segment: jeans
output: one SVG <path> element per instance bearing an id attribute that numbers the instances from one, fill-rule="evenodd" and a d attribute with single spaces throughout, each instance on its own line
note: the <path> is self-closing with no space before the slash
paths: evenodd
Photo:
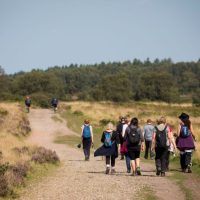
<path id="1" fill-rule="evenodd" d="M 126 162 L 127 172 L 130 172 L 131 171 L 130 158 L 128 155 L 128 153 L 125 153 Z"/>
<path id="2" fill-rule="evenodd" d="M 167 155 L 168 149 L 166 148 L 162 148 L 156 147 L 155 149 L 156 155 L 155 159 L 156 167 L 157 171 L 164 172 L 166 171 L 166 165 Z"/>
<path id="3" fill-rule="evenodd" d="M 91 141 L 91 138 L 83 138 L 83 150 L 85 157 L 85 158 L 89 158 L 90 156 Z"/>
<path id="4" fill-rule="evenodd" d="M 148 156 L 150 150 L 150 158 L 153 158 L 154 155 L 152 151 L 151 152 L 152 141 L 146 141 L 145 139 L 145 154 L 144 158 L 147 159 L 148 159 Z"/>
<path id="5" fill-rule="evenodd" d="M 111 162 L 111 167 L 114 167 L 115 165 L 115 156 L 106 156 L 106 165 L 110 165 L 110 160 Z"/>
<path id="6" fill-rule="evenodd" d="M 184 169 L 185 169 L 189 166 L 191 166 L 191 164 L 192 152 L 185 152 L 181 154 L 180 155 L 180 160 L 181 168 Z"/>

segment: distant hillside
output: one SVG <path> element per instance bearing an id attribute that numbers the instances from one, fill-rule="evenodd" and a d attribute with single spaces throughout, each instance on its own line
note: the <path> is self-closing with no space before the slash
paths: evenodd
<path id="1" fill-rule="evenodd" d="M 47 70 L 33 70 L 28 73 L 21 72 L 13 75 L 0 75 L 0 100 L 21 99 L 26 95 L 30 95 L 35 99 L 48 99 L 53 96 L 57 96 L 59 99 L 66 100 L 78 99 L 81 100 L 95 100 L 93 101 L 108 100 L 116 102 L 135 100 L 147 100 L 154 101 L 177 102 L 191 102 L 199 104 L 200 102 L 200 60 L 197 62 L 186 62 L 174 63 L 169 59 L 160 60 L 156 59 L 153 63 L 148 59 L 143 62 L 137 59 L 132 60 L 134 61 L 103 63 L 92 65 L 83 65 L 57 66 L 50 68 Z"/>

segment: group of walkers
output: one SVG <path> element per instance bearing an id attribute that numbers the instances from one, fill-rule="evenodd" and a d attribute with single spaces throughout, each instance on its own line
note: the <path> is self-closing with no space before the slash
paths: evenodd
<path id="1" fill-rule="evenodd" d="M 30 108 L 32 103 L 30 96 L 26 96 L 25 101 L 24 101 L 26 109 L 28 113 L 30 112 Z M 57 111 L 58 103 L 58 99 L 54 97 L 51 99 L 51 105 L 55 113 Z"/>
<path id="2" fill-rule="evenodd" d="M 129 121 L 127 117 L 120 117 L 119 122 L 115 129 L 113 123 L 108 123 L 108 124 L 105 130 L 102 134 L 101 141 L 103 145 L 94 152 L 94 156 L 101 156 L 105 157 L 106 167 L 105 173 L 107 174 L 111 173 L 112 174 L 116 173 L 115 168 L 116 159 L 120 152 L 121 160 L 125 159 L 126 163 L 127 173 L 129 173 L 133 176 L 137 175 L 141 175 L 140 161 L 141 151 L 145 150 L 144 154 L 144 158 L 147 159 L 150 153 L 150 159 L 155 159 L 156 173 L 157 176 L 165 176 L 165 172 L 169 170 L 169 165 L 170 155 L 175 153 L 177 148 L 180 152 L 180 163 L 182 171 L 190 173 L 192 172 L 191 167 L 192 163 L 191 159 L 192 157 L 192 153 L 195 148 L 194 140 L 195 140 L 194 134 L 191 122 L 188 114 L 183 113 L 179 116 L 180 122 L 178 125 L 178 129 L 176 134 L 172 134 L 172 129 L 166 122 L 165 116 L 158 119 L 156 124 L 153 124 L 152 120 L 148 119 L 143 129 L 139 125 L 138 119 L 135 117 Z M 89 161 L 90 157 L 90 148 L 93 143 L 94 139 L 92 128 L 88 119 L 85 120 L 81 130 L 82 130 L 81 135 L 83 145 L 83 149 L 86 161 Z"/>

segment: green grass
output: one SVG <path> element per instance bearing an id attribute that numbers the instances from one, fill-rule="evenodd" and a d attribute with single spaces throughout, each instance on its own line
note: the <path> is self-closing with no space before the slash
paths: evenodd
<path id="1" fill-rule="evenodd" d="M 55 140 L 54 141 L 55 143 L 62 144 L 66 144 L 72 147 L 76 147 L 81 141 L 80 137 L 73 135 L 66 135 L 62 136 L 57 136 Z"/>
<path id="2" fill-rule="evenodd" d="M 149 186 L 144 186 L 142 189 L 137 195 L 136 199 L 141 200 L 157 200 L 158 199 L 152 190 Z"/>
<path id="3" fill-rule="evenodd" d="M 55 122 L 59 122 L 62 123 L 64 121 L 62 119 L 55 115 L 51 117 Z"/>

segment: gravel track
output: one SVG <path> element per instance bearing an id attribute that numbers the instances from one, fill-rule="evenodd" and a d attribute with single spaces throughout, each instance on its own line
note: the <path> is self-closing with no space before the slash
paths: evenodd
<path id="1" fill-rule="evenodd" d="M 28 142 L 46 147 L 56 151 L 60 158 L 63 164 L 56 172 L 42 179 L 39 183 L 35 183 L 27 186 L 26 190 L 19 200 L 75 200 L 119 200 L 124 199 L 128 200 L 139 199 L 144 199 L 143 195 L 141 195 L 147 186 L 157 198 L 163 200 L 173 199 L 180 200 L 184 200 L 185 197 L 178 185 L 167 177 L 156 177 L 154 169 L 155 169 L 154 162 L 150 163 L 141 162 L 142 176 L 132 177 L 126 173 L 125 161 L 117 159 L 116 164 L 116 169 L 117 173 L 114 175 L 105 175 L 104 171 L 105 169 L 105 163 L 100 158 L 94 158 L 92 155 L 90 161 L 83 161 L 83 154 L 80 150 L 60 144 L 54 144 L 53 141 L 57 133 L 68 134 L 66 135 L 77 134 L 67 128 L 66 123 L 62 122 L 55 122 L 52 118 L 53 114 L 52 111 L 44 109 L 33 109 L 29 114 L 29 118 L 31 126 L 32 132 L 31 136 L 28 138 Z"/>

